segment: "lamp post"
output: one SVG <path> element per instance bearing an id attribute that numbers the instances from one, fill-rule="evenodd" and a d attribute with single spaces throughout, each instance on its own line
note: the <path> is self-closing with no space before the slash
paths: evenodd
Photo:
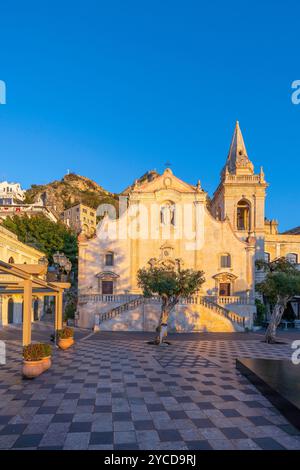
<path id="1" fill-rule="evenodd" d="M 70 261 L 63 252 L 61 252 L 57 251 L 57 252 L 53 254 L 53 260 L 58 269 L 58 273 L 59 281 L 63 281 L 62 280 L 63 273 L 67 273 L 68 278 L 72 268 L 72 264 Z M 55 343 L 57 346 L 57 332 L 55 328 Z"/>
<path id="2" fill-rule="evenodd" d="M 48 266 L 48 260 L 46 256 L 43 257 L 38 260 L 38 263 L 39 265 Z"/>
<path id="3" fill-rule="evenodd" d="M 57 252 L 53 254 L 53 258 L 54 262 L 57 266 L 58 267 L 60 280 L 63 273 L 64 272 L 66 272 L 69 277 L 70 271 L 71 273 L 72 264 L 70 261 L 63 252 L 61 252 L 57 251 Z"/>

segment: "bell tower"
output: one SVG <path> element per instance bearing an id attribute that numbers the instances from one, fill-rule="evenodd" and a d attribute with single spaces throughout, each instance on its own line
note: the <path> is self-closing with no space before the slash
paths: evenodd
<path id="1" fill-rule="evenodd" d="M 221 173 L 221 180 L 217 189 L 214 194 L 211 204 L 211 212 L 219 220 L 229 219 L 233 229 L 238 237 L 243 240 L 247 240 L 250 236 L 256 238 L 257 251 L 264 251 L 265 198 L 267 185 L 262 168 L 259 174 L 255 174 L 254 167 L 248 156 L 241 130 L 238 122 L 236 122 L 235 128 L 227 159 L 224 167 Z"/>

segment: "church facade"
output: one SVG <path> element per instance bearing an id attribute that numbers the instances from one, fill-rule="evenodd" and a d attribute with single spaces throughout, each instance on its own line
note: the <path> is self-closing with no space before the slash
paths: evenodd
<path id="1" fill-rule="evenodd" d="M 260 278 L 255 269 L 255 260 L 260 258 L 271 259 L 284 255 L 297 264 L 300 253 L 300 235 L 278 234 L 276 221 L 267 221 L 265 217 L 265 203 L 267 183 L 262 169 L 256 173 L 247 153 L 240 127 L 237 122 L 226 163 L 221 173 L 220 183 L 212 198 L 202 189 L 200 181 L 193 186 L 181 180 L 168 168 L 160 175 L 153 171 L 149 172 L 125 190 L 122 195 L 119 216 L 115 215 L 113 208 L 105 207 L 98 209 L 98 214 L 103 216 L 94 237 L 79 236 L 79 287 L 78 324 L 83 327 L 91 327 L 100 322 L 99 329 L 154 329 L 159 312 L 156 298 L 146 304 L 139 301 L 141 293 L 137 284 L 137 269 L 151 265 L 173 266 L 203 270 L 205 274 L 205 282 L 195 298 L 184 301 L 175 309 L 171 321 L 174 329 L 178 331 L 230 331 L 231 327 L 236 330 L 241 326 L 251 328 L 255 314 L 255 284 Z"/>

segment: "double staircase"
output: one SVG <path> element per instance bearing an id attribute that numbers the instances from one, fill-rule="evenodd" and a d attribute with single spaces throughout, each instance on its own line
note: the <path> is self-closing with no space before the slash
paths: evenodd
<path id="1" fill-rule="evenodd" d="M 179 304 L 184 309 L 188 305 L 195 304 L 194 310 L 201 314 L 201 305 L 207 312 L 207 308 L 211 312 L 213 316 L 217 315 L 226 319 L 230 322 L 235 331 L 245 331 L 245 317 L 222 306 L 208 297 L 196 296 L 194 297 L 186 298 L 180 300 Z M 103 323 L 125 314 L 126 312 L 134 310 L 146 303 L 151 303 L 160 306 L 160 300 L 158 297 L 146 298 L 143 296 L 138 296 L 116 307 L 112 308 L 106 312 L 99 315 L 98 325 L 104 324 Z M 199 308 L 196 306 L 199 305 Z"/>

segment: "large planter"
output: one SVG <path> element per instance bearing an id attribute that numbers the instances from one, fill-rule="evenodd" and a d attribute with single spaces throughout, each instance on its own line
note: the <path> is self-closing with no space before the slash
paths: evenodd
<path id="1" fill-rule="evenodd" d="M 69 348 L 70 347 L 74 344 L 74 338 L 72 337 L 68 337 L 70 338 L 60 338 L 58 341 L 58 346 L 62 349 L 64 350 Z"/>
<path id="2" fill-rule="evenodd" d="M 24 377 L 31 379 L 36 377 L 43 373 L 45 369 L 44 370 L 44 365 L 43 360 L 40 360 L 36 361 L 23 361 L 23 367 L 22 372 Z"/>
<path id="3" fill-rule="evenodd" d="M 51 366 L 52 362 L 51 361 L 51 356 L 47 356 L 49 357 L 45 357 L 42 359 L 43 369 L 44 371 L 48 370 Z"/>

